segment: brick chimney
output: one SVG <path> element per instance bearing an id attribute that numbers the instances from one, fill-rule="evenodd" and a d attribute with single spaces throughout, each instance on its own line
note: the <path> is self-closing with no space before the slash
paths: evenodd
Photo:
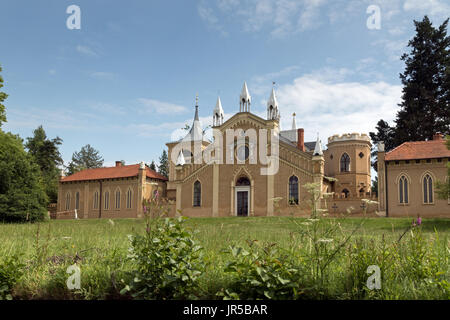
<path id="1" fill-rule="evenodd" d="M 297 146 L 300 150 L 305 151 L 304 138 L 304 130 L 303 128 L 299 128 L 298 130 L 297 128 Z"/>
<path id="2" fill-rule="evenodd" d="M 443 140 L 443 134 L 439 133 L 437 133 L 433 135 L 433 140 Z"/>
<path id="3" fill-rule="evenodd" d="M 116 167 L 121 167 L 122 166 L 122 162 L 120 161 L 116 161 L 115 164 Z"/>

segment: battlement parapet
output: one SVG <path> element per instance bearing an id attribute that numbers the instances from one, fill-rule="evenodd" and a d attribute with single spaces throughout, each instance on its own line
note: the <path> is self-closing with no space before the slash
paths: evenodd
<path id="1" fill-rule="evenodd" d="M 336 134 L 328 138 L 328 144 L 335 142 L 341 142 L 358 140 L 360 141 L 369 142 L 369 144 L 371 140 L 370 138 L 367 134 L 363 133 L 362 134 L 356 133 L 348 133 L 340 135 Z"/>

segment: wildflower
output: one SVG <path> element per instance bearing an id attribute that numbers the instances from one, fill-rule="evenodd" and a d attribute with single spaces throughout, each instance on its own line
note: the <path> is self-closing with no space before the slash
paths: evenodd
<path id="1" fill-rule="evenodd" d="M 147 213 L 147 206 L 144 205 L 143 210 L 144 208 L 144 213 Z"/>
<path id="2" fill-rule="evenodd" d="M 420 216 L 419 216 L 416 223 L 418 224 L 416 225 L 421 225 L 421 223 L 422 221 Z"/>

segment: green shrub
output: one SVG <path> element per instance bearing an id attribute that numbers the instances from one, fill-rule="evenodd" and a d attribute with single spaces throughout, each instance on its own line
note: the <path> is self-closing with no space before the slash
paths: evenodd
<path id="1" fill-rule="evenodd" d="M 21 277 L 23 273 L 23 269 L 24 265 L 20 262 L 18 256 L 10 256 L 0 261 L 0 300 L 12 300 L 12 290 L 14 286 Z"/>
<path id="2" fill-rule="evenodd" d="M 130 292 L 133 298 L 142 299 L 195 299 L 196 280 L 203 270 L 201 247 L 193 239 L 193 235 L 184 228 L 182 218 L 175 219 L 171 218 L 149 220 L 145 235 L 130 236 L 131 244 L 129 258 L 135 263 L 136 269 L 131 273 L 132 279 L 121 292 L 122 294 Z"/>
<path id="3" fill-rule="evenodd" d="M 48 199 L 43 187 L 42 180 L 39 167 L 33 161 L 32 157 L 25 151 L 20 137 L 0 130 L 0 222 L 14 222 L 37 221 L 43 220 L 47 212 L 47 207 Z"/>
<path id="4" fill-rule="evenodd" d="M 232 255 L 232 259 L 226 265 L 224 272 L 230 274 L 232 278 L 229 288 L 218 294 L 226 299 L 297 299 L 302 292 L 301 283 L 301 272 L 295 264 L 292 256 L 288 254 L 280 254 L 275 244 L 271 244 L 263 246 L 256 241 L 249 241 L 249 249 L 246 250 L 241 247 L 231 246 L 226 252 Z"/>

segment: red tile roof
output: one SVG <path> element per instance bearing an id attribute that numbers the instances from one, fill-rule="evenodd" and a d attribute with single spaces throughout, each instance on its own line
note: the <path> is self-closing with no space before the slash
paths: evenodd
<path id="1" fill-rule="evenodd" d="M 406 142 L 395 148 L 386 154 L 385 159 L 386 161 L 395 160 L 409 160 L 420 159 L 441 158 L 450 157 L 450 151 L 445 144 L 445 140 L 441 139 L 435 139 L 435 140 L 412 142 Z"/>
<path id="2" fill-rule="evenodd" d="M 80 181 L 93 180 L 106 179 L 119 178 L 134 177 L 138 177 L 140 164 L 136 164 L 134 165 L 130 165 L 110 167 L 97 168 L 91 169 L 86 169 L 78 172 L 69 176 L 62 178 L 61 182 Z M 161 180 L 165 181 L 168 179 L 156 172 L 147 167 L 146 168 L 146 175 L 148 178 L 152 178 Z"/>

